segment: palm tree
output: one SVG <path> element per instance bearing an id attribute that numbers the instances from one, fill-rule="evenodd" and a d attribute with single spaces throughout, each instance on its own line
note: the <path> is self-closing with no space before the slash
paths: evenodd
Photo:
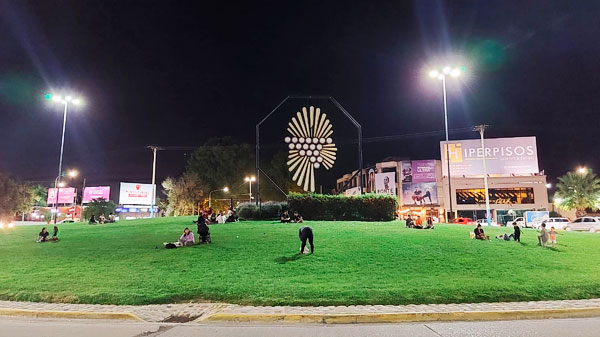
<path id="1" fill-rule="evenodd" d="M 593 173 L 589 171 L 584 174 L 574 172 L 570 172 L 558 178 L 557 189 L 555 196 L 555 202 L 558 207 L 569 210 L 575 209 L 577 217 L 585 216 L 587 208 L 598 208 L 600 204 L 600 179 Z"/>

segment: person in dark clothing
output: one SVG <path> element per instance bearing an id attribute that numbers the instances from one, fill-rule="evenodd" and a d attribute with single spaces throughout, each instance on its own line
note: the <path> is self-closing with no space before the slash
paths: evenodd
<path id="1" fill-rule="evenodd" d="M 408 228 L 412 228 L 413 226 L 413 221 L 410 215 L 409 215 L 406 220 L 406 227 Z"/>
<path id="2" fill-rule="evenodd" d="M 303 219 L 301 215 L 296 211 L 294 211 L 293 216 L 291 218 L 291 222 L 294 223 L 302 223 L 303 221 Z"/>
<path id="3" fill-rule="evenodd" d="M 97 223 L 95 217 L 95 215 L 91 215 L 90 219 L 89 220 L 89 224 L 95 224 Z"/>
<path id="4" fill-rule="evenodd" d="M 432 229 L 434 228 L 433 224 L 433 220 L 432 217 L 428 217 L 426 222 L 427 224 L 426 229 Z"/>
<path id="5" fill-rule="evenodd" d="M 36 240 L 36 242 L 47 242 L 48 240 L 49 233 L 46 228 L 47 227 L 43 227 Z"/>
<path id="6" fill-rule="evenodd" d="M 209 228 L 202 212 L 201 212 L 199 216 L 197 221 L 194 222 L 197 224 L 197 232 L 199 235 L 199 242 L 202 243 L 210 243 L 211 239 L 210 240 L 210 235 Z"/>
<path id="7" fill-rule="evenodd" d="M 514 229 L 514 233 L 512 235 L 515 241 L 520 242 L 520 238 L 521 232 L 520 228 L 516 222 L 513 223 Z"/>
<path id="8" fill-rule="evenodd" d="M 313 234 L 312 230 L 309 226 L 304 226 L 299 229 L 299 238 L 301 241 L 301 245 L 300 254 L 303 254 L 304 250 L 306 246 L 306 241 L 308 240 L 311 250 L 311 254 L 314 253 Z"/>
<path id="9" fill-rule="evenodd" d="M 53 230 L 53 234 L 51 240 L 56 241 L 58 241 L 59 240 L 58 235 L 59 230 L 57 226 L 54 226 Z"/>
<path id="10" fill-rule="evenodd" d="M 226 222 L 234 222 L 238 221 L 239 217 L 236 212 L 235 210 L 233 211 L 232 211 L 230 215 L 227 217 Z"/>
<path id="11" fill-rule="evenodd" d="M 478 224 L 474 231 L 475 237 L 476 239 L 481 240 L 488 240 L 489 238 L 490 237 L 486 237 L 483 229 L 481 225 L 482 224 Z"/>
<path id="12" fill-rule="evenodd" d="M 291 218 L 288 211 L 287 210 L 283 212 L 281 216 L 281 223 L 289 223 L 291 222 Z"/>

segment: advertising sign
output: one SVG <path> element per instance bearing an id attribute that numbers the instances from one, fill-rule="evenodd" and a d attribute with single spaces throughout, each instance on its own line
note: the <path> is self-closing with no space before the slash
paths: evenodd
<path id="1" fill-rule="evenodd" d="M 110 186 L 100 186 L 96 187 L 85 187 L 84 189 L 82 202 L 84 203 L 88 203 L 94 200 L 101 198 L 105 200 L 109 200 L 110 196 Z"/>
<path id="2" fill-rule="evenodd" d="M 542 222 L 549 219 L 549 212 L 547 211 L 527 211 L 526 213 L 525 211 L 526 223 L 529 227 L 530 226 L 541 223 Z"/>
<path id="3" fill-rule="evenodd" d="M 368 172 L 368 178 L 367 191 L 370 193 L 375 193 L 375 171 L 372 167 Z"/>
<path id="4" fill-rule="evenodd" d="M 396 176 L 395 172 L 389 172 L 385 173 L 381 173 L 375 174 L 375 181 L 376 193 L 379 194 L 397 195 L 396 186 L 396 180 L 395 176 Z"/>
<path id="5" fill-rule="evenodd" d="M 406 206 L 414 206 L 437 205 L 439 204 L 437 193 L 437 186 L 435 182 L 427 182 L 423 183 L 418 183 L 402 184 L 402 204 Z"/>
<path id="6" fill-rule="evenodd" d="M 402 161 L 401 164 L 401 172 L 402 176 L 401 179 L 402 183 L 408 183 L 412 182 L 412 163 L 409 161 Z"/>
<path id="7" fill-rule="evenodd" d="M 351 196 L 360 195 L 360 187 L 353 187 L 348 189 L 344 192 L 346 196 Z"/>
<path id="8" fill-rule="evenodd" d="M 67 204 L 74 203 L 75 193 L 75 188 L 70 187 L 68 188 L 60 188 L 58 192 L 58 204 Z M 57 188 L 48 188 L 47 205 L 54 205 L 57 200 Z"/>
<path id="9" fill-rule="evenodd" d="M 436 169 L 435 171 L 436 164 L 436 160 L 417 160 L 412 162 L 412 182 L 436 182 Z"/>
<path id="10" fill-rule="evenodd" d="M 538 163 L 536 141 L 536 137 L 517 137 L 513 138 L 499 138 L 485 139 L 485 147 L 487 174 L 500 175 L 511 175 L 534 174 L 539 172 Z M 440 147 L 442 162 L 443 174 L 447 175 L 446 151 L 448 148 L 450 159 L 450 171 L 452 176 L 483 176 L 483 152 L 480 139 L 474 139 L 472 140 L 465 140 L 449 141 L 446 149 L 446 142 L 440 142 Z"/>
<path id="11" fill-rule="evenodd" d="M 132 183 L 121 182 L 120 185 L 119 203 L 122 204 L 145 205 L 152 205 L 153 186 L 152 184 L 148 184 Z"/>

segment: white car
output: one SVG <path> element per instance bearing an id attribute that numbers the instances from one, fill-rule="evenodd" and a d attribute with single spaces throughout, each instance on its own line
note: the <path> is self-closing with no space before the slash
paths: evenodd
<path id="1" fill-rule="evenodd" d="M 536 223 L 534 226 L 535 229 L 540 230 L 541 228 L 541 224 L 544 223 L 546 224 L 546 229 L 549 229 L 548 230 L 553 227 L 557 230 L 561 229 L 565 229 L 571 222 L 566 218 L 561 218 L 555 217 L 557 218 L 550 218 L 541 223 Z"/>
<path id="2" fill-rule="evenodd" d="M 487 220 L 485 219 L 478 219 L 476 222 L 476 224 L 481 224 L 483 226 L 487 226 Z M 497 222 L 493 220 L 491 220 L 490 225 L 493 226 L 499 226 Z"/>
<path id="3" fill-rule="evenodd" d="M 596 232 L 600 232 L 600 217 L 595 217 L 586 216 L 577 219 L 568 225 L 565 229 L 568 231 L 588 231 L 593 233 Z"/>

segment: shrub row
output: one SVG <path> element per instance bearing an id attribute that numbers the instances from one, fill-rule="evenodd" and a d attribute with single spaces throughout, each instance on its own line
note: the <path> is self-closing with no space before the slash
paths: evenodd
<path id="1" fill-rule="evenodd" d="M 244 202 L 237 206 L 236 211 L 241 219 L 250 220 L 272 220 L 279 219 L 280 215 L 283 211 L 288 209 L 288 205 L 287 202 L 268 201 L 261 204 L 260 210 L 256 203 Z"/>
<path id="2" fill-rule="evenodd" d="M 307 220 L 344 220 L 367 221 L 390 221 L 395 219 L 395 214 L 397 207 L 397 198 L 393 196 L 377 194 L 365 194 L 356 196 L 334 195 L 308 194 L 290 193 L 288 196 L 288 204 L 290 209 L 298 212 Z"/>

